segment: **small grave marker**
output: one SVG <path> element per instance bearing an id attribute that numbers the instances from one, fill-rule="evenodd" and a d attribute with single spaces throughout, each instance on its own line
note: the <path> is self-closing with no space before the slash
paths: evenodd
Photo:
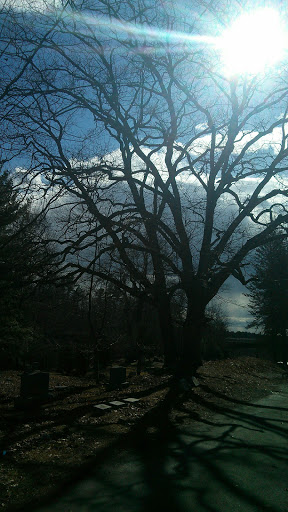
<path id="1" fill-rule="evenodd" d="M 125 403 L 121 401 L 112 401 L 110 402 L 109 403 L 109 404 L 116 408 L 120 407 L 124 405 L 125 405 Z"/>
<path id="2" fill-rule="evenodd" d="M 128 403 L 132 403 L 132 404 L 137 402 L 140 400 L 136 398 L 126 398 L 124 399 L 123 400 L 123 401 Z"/>
<path id="3" fill-rule="evenodd" d="M 102 404 L 98 404 L 93 406 L 95 410 L 96 409 L 99 412 L 105 412 L 112 408 L 111 407 L 110 405 Z"/>

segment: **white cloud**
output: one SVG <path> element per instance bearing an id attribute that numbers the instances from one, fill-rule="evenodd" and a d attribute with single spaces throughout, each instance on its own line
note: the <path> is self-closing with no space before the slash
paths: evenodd
<path id="1" fill-rule="evenodd" d="M 266 151 L 272 149 L 274 153 L 278 152 L 280 148 L 283 136 L 281 127 L 276 127 L 271 133 L 264 135 L 249 146 L 247 146 L 247 153 L 261 151 L 259 150 Z M 190 147 L 189 151 L 192 155 L 196 156 L 203 153 L 211 147 L 211 134 L 207 134 L 196 139 Z M 234 154 L 239 154 L 244 149 L 247 144 L 259 135 L 259 132 L 255 131 L 251 131 L 249 132 L 239 132 L 239 133 L 234 145 Z M 227 142 L 227 137 L 224 137 L 220 134 L 216 134 L 216 148 L 223 149 L 223 148 Z"/>
<path id="2" fill-rule="evenodd" d="M 272 133 L 263 136 L 254 142 L 247 150 L 249 152 L 255 152 L 261 150 L 266 150 L 272 149 L 274 153 L 278 152 L 281 146 L 282 140 L 282 127 L 275 127 Z M 242 132 L 239 136 L 235 145 L 234 152 L 239 153 L 245 146 L 247 144 L 260 134 L 254 131 L 248 133 Z"/>

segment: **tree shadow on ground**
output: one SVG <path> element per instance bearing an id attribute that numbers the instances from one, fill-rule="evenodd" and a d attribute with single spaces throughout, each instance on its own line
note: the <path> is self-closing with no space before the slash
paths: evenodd
<path id="1" fill-rule="evenodd" d="M 213 395 L 214 396 L 224 400 L 224 401 L 229 402 L 235 406 L 235 404 L 238 405 L 244 405 L 248 407 L 257 408 L 263 408 L 275 409 L 279 410 L 288 411 L 288 408 L 268 406 L 258 405 L 252 402 L 247 402 L 247 401 L 234 398 L 228 396 L 223 393 L 220 392 L 215 390 L 211 387 L 210 387 L 206 384 L 201 384 L 201 388 L 205 391 Z"/>
<path id="2" fill-rule="evenodd" d="M 66 429 L 66 434 L 69 430 L 86 431 L 90 427 L 77 423 L 82 416 L 89 414 L 93 411 L 91 401 L 95 403 L 100 402 L 110 401 L 114 398 L 108 392 L 98 396 L 94 401 L 90 396 L 88 402 L 81 403 L 81 397 L 79 398 L 80 404 L 72 409 L 64 410 L 60 409 L 61 405 L 52 415 L 49 411 L 50 406 L 53 407 L 67 398 L 97 387 L 92 385 L 85 387 L 70 387 L 69 390 L 61 392 L 47 402 L 39 403 L 38 407 L 34 407 L 30 409 L 19 410 L 15 409 L 5 411 L 2 419 L 3 423 L 2 426 L 7 425 L 2 429 L 7 432 L 3 437 L 0 444 L 0 452 L 4 450 L 8 451 L 10 446 L 24 441 L 28 443 L 29 438 L 36 435 L 40 436 L 37 442 L 41 442 L 41 431 L 45 430 L 43 437 L 44 447 L 48 435 L 55 440 L 64 436 L 62 432 L 56 433 L 52 431 L 59 426 L 63 425 Z M 163 389 L 168 386 L 166 382 L 132 393 L 134 397 L 142 398 Z M 31 425 L 29 430 L 18 432 L 23 423 Z M 115 397 L 121 400 L 123 397 L 131 395 L 131 389 L 127 393 L 120 396 Z M 43 408 L 48 410 L 48 414 L 43 414 Z M 92 425 L 90 428 L 96 430 L 98 426 Z M 101 423 L 101 427 L 105 427 L 105 423 Z M 101 435 L 104 434 L 102 429 Z M 107 424 L 111 425 L 111 421 Z"/>
<path id="3" fill-rule="evenodd" d="M 285 408 L 249 404 L 249 412 L 243 407 L 236 409 L 230 408 L 234 400 L 223 397 L 227 405 L 218 405 L 198 395 L 192 390 L 185 395 L 192 401 L 197 401 L 217 415 L 205 420 L 197 421 L 197 416 L 183 405 L 183 396 L 179 399 L 176 386 L 171 386 L 170 390 L 163 401 L 145 415 L 128 436 L 123 437 L 84 466 L 71 476 L 70 483 L 58 493 L 62 497 L 43 510 L 59 510 L 109 512 L 113 510 L 129 512 L 162 512 L 187 512 L 192 510 L 192 495 L 198 511 L 219 512 L 231 511 L 236 502 L 237 510 L 242 511 L 281 512 L 285 510 L 280 503 L 263 493 L 258 490 L 249 479 L 256 475 L 265 482 L 269 473 L 271 488 L 276 485 L 277 490 L 278 468 L 286 462 L 287 426 L 281 417 Z M 186 413 L 186 426 L 177 424 L 171 417 L 171 408 L 177 411 Z M 248 476 L 248 480 L 244 478 L 236 484 L 234 468 L 242 468 Z M 219 496 L 227 496 L 229 503 L 225 509 Z M 237 399 L 233 405 L 239 406 Z M 23 510 L 33 510 L 30 504 L 29 508 Z"/>

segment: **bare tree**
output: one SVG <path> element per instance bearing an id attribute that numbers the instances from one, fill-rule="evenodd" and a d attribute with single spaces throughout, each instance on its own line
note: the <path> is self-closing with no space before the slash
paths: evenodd
<path id="1" fill-rule="evenodd" d="M 266 75 L 227 78 L 222 74 L 216 48 L 192 41 L 200 34 L 207 19 L 218 22 L 219 9 L 213 11 L 201 2 L 192 3 L 190 17 L 179 14 L 173 2 L 157 3 L 146 0 L 132 1 L 84 0 L 64 5 L 60 18 L 57 10 L 49 14 L 51 28 L 37 55 L 29 64 L 29 75 L 19 104 L 19 86 L 11 84 L 8 95 L 13 108 L 13 129 L 18 142 L 31 157 L 27 172 L 29 181 L 41 177 L 41 187 L 45 193 L 64 193 L 70 222 L 61 238 L 63 259 L 75 278 L 92 273 L 113 283 L 133 295 L 154 303 L 158 310 L 167 363 L 176 358 L 171 313 L 171 299 L 177 290 L 182 290 L 186 299 L 180 371 L 188 373 L 201 363 L 201 338 L 205 324 L 205 308 L 231 274 L 245 284 L 245 257 L 263 243 L 269 235 L 288 221 L 287 198 L 287 104 L 288 92 L 286 67 Z M 97 243 L 97 252 L 88 249 Z M 228 15 L 223 6 L 222 18 Z M 114 271 L 105 272 L 106 266 Z"/>

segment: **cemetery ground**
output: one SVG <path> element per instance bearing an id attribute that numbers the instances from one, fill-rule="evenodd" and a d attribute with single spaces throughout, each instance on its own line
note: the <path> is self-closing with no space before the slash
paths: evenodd
<path id="1" fill-rule="evenodd" d="M 179 425 L 205 423 L 224 407 L 232 408 L 264 397 L 283 385 L 283 369 L 268 361 L 250 357 L 206 362 L 199 370 L 197 377 L 199 385 L 188 389 L 183 388 L 174 395 L 175 386 L 171 386 L 171 376 L 161 371 L 161 362 L 155 362 L 149 372 L 144 369 L 140 375 L 136 375 L 135 364 L 127 368 L 129 384 L 121 389 L 110 390 L 105 384 L 108 374 L 102 376 L 103 381 L 97 384 L 91 373 L 82 378 L 50 372 L 50 399 L 35 408 L 22 410 L 14 407 L 14 400 L 19 394 L 21 377 L 18 371 L 3 371 L 0 375 L 0 511 L 32 510 L 32 505 L 44 503 L 46 498 L 61 493 L 67 485 L 81 477 L 99 462 L 105 460 L 110 448 L 129 441 L 129 436 L 153 435 L 160 423 L 168 426 Z M 95 408 L 96 404 L 121 401 L 129 397 L 139 398 L 137 402 L 117 408 L 112 408 L 100 415 Z"/>

